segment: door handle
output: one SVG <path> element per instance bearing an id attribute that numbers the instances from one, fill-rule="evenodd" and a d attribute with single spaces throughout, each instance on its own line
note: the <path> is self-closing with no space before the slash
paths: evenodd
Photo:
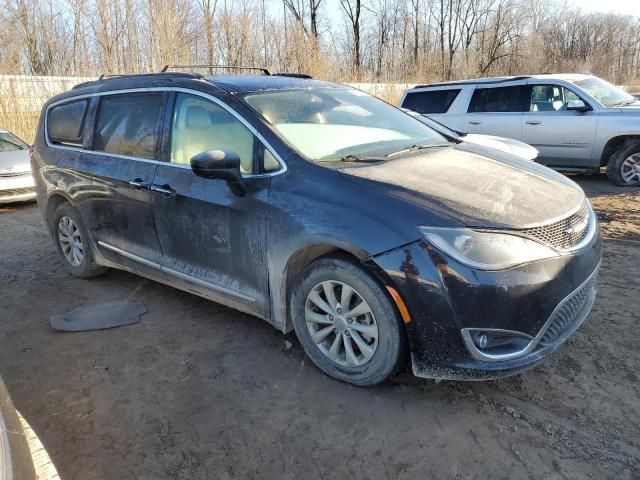
<path id="1" fill-rule="evenodd" d="M 530 125 L 540 125 L 543 123 L 540 121 L 525 121 L 525 124 Z"/>
<path id="2" fill-rule="evenodd" d="M 161 194 L 166 198 L 170 198 L 176 195 L 176 191 L 173 189 L 167 184 L 160 186 L 153 184 L 150 186 L 150 190 Z"/>
<path id="3" fill-rule="evenodd" d="M 472 120 L 468 121 L 469 124 L 474 125 L 479 125 L 483 122 L 477 121 L 470 121 Z"/>
<path id="4" fill-rule="evenodd" d="M 136 178 L 134 179 L 129 181 L 128 184 L 136 189 L 140 190 L 145 189 L 149 189 L 151 183 L 143 181 L 141 178 Z"/>

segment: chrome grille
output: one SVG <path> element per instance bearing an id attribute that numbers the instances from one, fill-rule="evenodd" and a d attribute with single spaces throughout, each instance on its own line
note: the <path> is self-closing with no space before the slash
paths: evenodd
<path id="1" fill-rule="evenodd" d="M 35 187 L 27 187 L 25 188 L 4 189 L 0 189 L 0 198 L 3 197 L 11 197 L 11 196 L 27 194 L 32 193 L 35 191 Z"/>
<path id="2" fill-rule="evenodd" d="M 5 178 L 11 177 L 15 177 L 31 175 L 31 171 L 24 171 L 16 172 L 10 171 L 6 171 L 4 172 L 0 172 L 0 177 Z"/>
<path id="3" fill-rule="evenodd" d="M 585 306 L 595 295 L 597 280 L 594 275 L 593 278 L 587 282 L 578 290 L 569 297 L 563 301 L 560 307 L 554 311 L 553 316 L 540 340 L 541 344 L 553 344 L 562 338 L 564 333 L 572 329 L 578 321 L 585 317 L 581 314 Z"/>
<path id="4" fill-rule="evenodd" d="M 559 250 L 564 250 L 569 249 L 580 243 L 585 238 L 589 231 L 589 209 L 586 201 L 580 210 L 574 214 L 564 219 L 547 225 L 519 230 L 519 233 L 539 241 Z"/>

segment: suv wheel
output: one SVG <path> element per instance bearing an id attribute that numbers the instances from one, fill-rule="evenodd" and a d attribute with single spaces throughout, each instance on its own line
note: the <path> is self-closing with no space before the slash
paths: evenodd
<path id="1" fill-rule="evenodd" d="M 80 278 L 90 278 L 103 273 L 108 269 L 97 264 L 91 246 L 88 233 L 80 216 L 68 203 L 63 203 L 56 210 L 53 216 L 50 220 L 50 226 L 58 251 L 65 266 L 69 271 L 73 275 Z"/>
<path id="2" fill-rule="evenodd" d="M 292 294 L 290 309 L 296 333 L 306 353 L 319 368 L 332 377 L 360 386 L 368 386 L 382 382 L 395 373 L 405 360 L 406 336 L 395 309 L 383 288 L 366 272 L 351 262 L 341 258 L 325 257 L 310 263 L 302 273 Z"/>
<path id="3" fill-rule="evenodd" d="M 607 175 L 612 182 L 619 186 L 640 186 L 640 141 L 636 140 L 628 140 L 622 144 L 620 148 L 611 156 L 607 165 Z"/>

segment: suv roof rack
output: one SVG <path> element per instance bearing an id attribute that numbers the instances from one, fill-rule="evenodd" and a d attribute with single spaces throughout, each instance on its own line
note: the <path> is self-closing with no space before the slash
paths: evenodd
<path id="1" fill-rule="evenodd" d="M 188 78 L 199 79 L 204 77 L 198 73 L 176 72 L 169 72 L 164 74 L 154 73 L 123 74 L 101 74 L 97 79 L 79 83 L 73 86 L 72 89 L 80 88 L 106 80 L 113 80 L 121 78 L 137 78 L 156 77 L 161 74 L 163 77 L 184 78 Z"/>
<path id="2" fill-rule="evenodd" d="M 508 82 L 522 80 L 527 79 L 532 77 L 528 76 L 497 77 L 493 77 L 474 79 L 455 81 L 434 83 L 428 84 L 417 85 L 412 88 L 420 88 L 438 86 L 454 86 L 458 85 L 479 84 L 491 84 Z"/>
<path id="3" fill-rule="evenodd" d="M 271 75 L 277 76 L 290 77 L 295 78 L 306 79 L 310 79 L 314 78 L 311 75 L 302 73 L 295 73 L 284 72 L 280 73 L 276 73 Z"/>
<path id="4" fill-rule="evenodd" d="M 165 73 L 170 69 L 209 69 L 210 73 L 213 73 L 213 69 L 222 69 L 253 70 L 262 72 L 263 75 L 271 75 L 268 69 L 261 67 L 244 66 L 236 65 L 220 65 L 198 64 L 194 64 L 192 65 L 166 65 L 162 68 L 161 73 Z"/>

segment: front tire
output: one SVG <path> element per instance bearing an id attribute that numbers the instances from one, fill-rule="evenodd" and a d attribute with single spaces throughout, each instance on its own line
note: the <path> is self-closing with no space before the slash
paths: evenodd
<path id="1" fill-rule="evenodd" d="M 610 158 L 607 164 L 607 176 L 615 185 L 622 186 L 640 186 L 640 141 L 636 140 L 628 140 L 622 144 Z"/>
<path id="2" fill-rule="evenodd" d="M 50 226 L 53 238 L 62 261 L 69 272 L 74 276 L 80 278 L 90 278 L 102 274 L 108 269 L 95 263 L 95 257 L 91 246 L 89 234 L 79 213 L 68 203 L 62 203 L 56 210 L 50 221 Z"/>
<path id="3" fill-rule="evenodd" d="M 372 276 L 357 265 L 343 258 L 325 257 L 310 263 L 302 272 L 291 295 L 290 310 L 295 331 L 306 353 L 319 368 L 331 377 L 360 386 L 371 386 L 385 381 L 401 367 L 406 357 L 407 342 L 403 326 L 394 307 L 385 291 Z"/>

